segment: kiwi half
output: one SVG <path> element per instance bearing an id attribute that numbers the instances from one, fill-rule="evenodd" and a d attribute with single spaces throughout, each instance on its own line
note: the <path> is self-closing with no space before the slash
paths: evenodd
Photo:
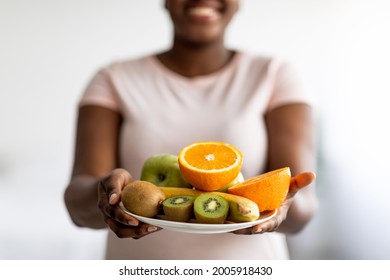
<path id="1" fill-rule="evenodd" d="M 226 199 L 218 195 L 214 194 L 202 194 L 195 198 L 194 205 L 194 212 L 196 219 L 199 223 L 216 224 L 220 224 L 224 223 L 228 214 L 229 205 Z"/>
<path id="2" fill-rule="evenodd" d="M 193 214 L 193 205 L 195 198 L 194 196 L 188 195 L 177 195 L 179 196 L 175 196 L 165 199 L 162 204 L 164 213 L 167 220 L 173 221 L 186 222 L 192 218 Z"/>

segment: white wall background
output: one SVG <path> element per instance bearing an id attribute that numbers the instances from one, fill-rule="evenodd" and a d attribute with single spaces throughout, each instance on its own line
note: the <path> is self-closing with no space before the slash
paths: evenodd
<path id="1" fill-rule="evenodd" d="M 108 1 L 98 0 L 71 1 L 39 0 L 0 0 L 0 259 L 98 259 L 103 257 L 104 245 L 104 232 L 77 228 L 70 222 L 64 207 L 62 195 L 69 176 L 73 155 L 73 142 L 77 101 L 86 83 L 97 68 L 113 60 L 130 57 L 162 49 L 169 45 L 171 31 L 167 15 L 163 9 L 163 1 L 121 0 Z M 295 64 L 315 98 L 318 123 L 319 161 L 317 189 L 321 202 L 320 211 L 312 223 L 301 233 L 290 238 L 293 258 L 304 259 L 390 259 L 390 243 L 389 206 L 390 184 L 389 160 L 390 156 L 388 125 L 390 114 L 388 107 L 390 88 L 388 81 L 390 58 L 390 21 L 388 0 L 275 0 L 271 1 L 243 0 L 240 11 L 229 30 L 228 43 L 233 47 L 285 57 Z"/>

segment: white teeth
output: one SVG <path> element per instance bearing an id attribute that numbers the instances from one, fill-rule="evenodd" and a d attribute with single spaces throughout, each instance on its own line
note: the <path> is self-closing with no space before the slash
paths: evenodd
<path id="1" fill-rule="evenodd" d="M 204 16 L 211 16 L 216 14 L 216 10 L 212 8 L 206 7 L 196 7 L 189 9 L 189 15 Z"/>

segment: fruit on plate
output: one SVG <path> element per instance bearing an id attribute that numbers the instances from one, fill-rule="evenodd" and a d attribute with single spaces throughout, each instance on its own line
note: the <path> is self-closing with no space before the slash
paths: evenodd
<path id="1" fill-rule="evenodd" d="M 191 188 L 192 186 L 185 180 L 180 171 L 178 160 L 178 156 L 167 153 L 163 153 L 161 154 L 157 154 L 150 157 L 144 162 L 143 167 L 141 171 L 141 180 L 150 182 L 158 186 L 176 187 Z"/>
<path id="2" fill-rule="evenodd" d="M 260 217 L 260 212 L 257 204 L 251 200 L 241 196 L 233 195 L 228 193 L 212 192 L 221 196 L 227 200 L 229 204 L 229 212 L 227 220 L 234 222 L 248 222 L 256 220 Z"/>
<path id="3" fill-rule="evenodd" d="M 214 191 L 220 189 L 234 180 L 238 175 L 241 169 L 243 160 L 241 152 L 237 148 L 230 144 L 222 142 L 208 141 L 203 142 L 196 142 L 186 146 L 179 152 L 178 159 L 180 169 L 183 176 L 188 182 L 198 190 L 209 191 Z"/>
<path id="4" fill-rule="evenodd" d="M 233 222 L 248 222 L 256 220 L 260 217 L 259 209 L 256 203 L 251 200 L 244 197 L 239 196 L 227 193 L 213 192 L 205 192 L 193 189 L 174 188 L 166 187 L 159 187 L 163 191 L 166 198 L 179 195 L 189 195 L 198 196 L 202 194 L 206 193 L 216 194 L 223 197 L 228 201 L 229 205 L 229 211 L 228 215 L 227 220 Z"/>
<path id="5" fill-rule="evenodd" d="M 277 169 L 251 178 L 243 182 L 232 187 L 228 188 L 228 193 L 238 195 L 249 199 L 255 202 L 258 206 L 261 212 L 266 211 L 270 211 L 274 210 L 280 206 L 286 197 L 289 190 L 291 176 L 290 167 L 285 167 L 283 168 Z"/>
<path id="6" fill-rule="evenodd" d="M 244 180 L 243 174 L 240 172 L 236 178 L 228 184 L 221 188 L 216 190 L 218 192 L 223 192 L 227 193 L 228 192 L 227 189 L 239 183 L 242 183 Z"/>
<path id="7" fill-rule="evenodd" d="M 160 187 L 160 188 L 164 193 L 165 197 L 167 198 L 180 195 L 187 195 L 198 196 L 203 193 L 205 192 L 194 189 L 183 188 L 173 187 Z"/>
<path id="8" fill-rule="evenodd" d="M 218 195 L 214 194 L 205 193 L 196 197 L 194 204 L 194 212 L 196 220 L 200 223 L 215 224 L 223 224 L 227 217 L 229 209 L 229 205 L 226 199 Z"/>
<path id="9" fill-rule="evenodd" d="M 185 222 L 189 221 L 192 217 L 194 212 L 193 213 L 193 208 L 195 196 L 185 195 L 178 195 L 166 199 L 162 202 L 164 214 L 166 219 L 172 221 Z"/>
<path id="10" fill-rule="evenodd" d="M 122 202 L 124 207 L 129 211 L 134 214 L 146 217 L 153 217 L 157 215 L 159 211 L 161 204 L 165 199 L 165 195 L 163 191 L 157 186 L 149 182 L 137 180 L 130 183 L 123 189 L 121 197 Z"/>

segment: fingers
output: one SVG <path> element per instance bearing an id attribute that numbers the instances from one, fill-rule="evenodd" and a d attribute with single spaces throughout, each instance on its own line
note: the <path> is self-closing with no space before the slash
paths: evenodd
<path id="1" fill-rule="evenodd" d="M 155 226 L 142 223 L 138 224 L 140 225 L 136 227 L 131 227 L 123 225 L 111 219 L 107 219 L 106 222 L 107 224 L 114 233 L 120 238 L 131 238 L 138 239 L 147 235 L 154 232 L 161 230 L 162 229 Z"/>
<path id="2" fill-rule="evenodd" d="M 132 178 L 130 174 L 126 170 L 120 169 L 116 169 L 107 176 L 101 180 L 98 184 L 98 206 L 102 212 L 107 224 L 107 220 L 113 220 L 124 225 L 136 226 L 139 224 L 138 220 L 131 216 L 123 212 L 118 205 L 120 201 L 120 197 L 121 191 L 127 184 L 131 182 Z"/>
<path id="3" fill-rule="evenodd" d="M 235 232 L 232 233 L 239 234 L 247 234 L 245 235 L 259 234 L 276 231 L 278 228 L 286 218 L 288 209 L 288 205 L 284 204 L 278 208 L 278 212 L 277 213 L 274 217 L 269 220 L 259 224 L 253 227 L 248 228 L 235 231 Z"/>
<path id="4" fill-rule="evenodd" d="M 290 187 L 290 192 L 296 192 L 300 189 L 305 187 L 309 185 L 314 181 L 316 177 L 315 173 L 311 172 L 303 172 L 291 178 Z"/>
<path id="5" fill-rule="evenodd" d="M 98 183 L 98 205 L 103 215 L 105 222 L 112 231 L 120 238 L 133 238 L 137 239 L 161 229 L 151 225 L 141 223 L 132 216 L 127 214 L 118 206 L 121 199 L 121 193 L 124 187 L 132 181 L 131 175 L 125 169 L 116 169 Z"/>
<path id="6" fill-rule="evenodd" d="M 256 234 L 256 233 L 260 233 L 271 232 L 276 231 L 281 224 L 284 220 L 285 219 L 283 214 L 282 213 L 277 215 L 271 219 L 265 222 L 255 226 L 252 228 L 252 232 Z"/>
<path id="7" fill-rule="evenodd" d="M 102 200 L 99 204 L 99 207 L 101 210 L 105 219 L 110 219 L 115 220 L 115 221 L 124 225 L 131 226 L 136 226 L 140 223 L 139 222 L 135 217 L 129 215 L 122 211 L 122 210 L 118 205 L 112 206 Z"/>
<path id="8" fill-rule="evenodd" d="M 283 221 L 283 217 L 279 215 L 265 222 L 260 224 L 253 227 L 238 230 L 233 232 L 233 233 L 238 234 L 251 235 L 256 234 L 260 234 L 268 232 L 272 232 L 276 230 Z"/>

